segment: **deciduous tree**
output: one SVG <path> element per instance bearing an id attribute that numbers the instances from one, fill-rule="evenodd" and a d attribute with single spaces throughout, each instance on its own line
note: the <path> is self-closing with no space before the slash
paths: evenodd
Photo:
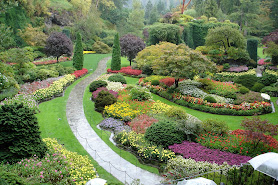
<path id="1" fill-rule="evenodd" d="M 19 32 L 19 34 L 24 41 L 29 45 L 34 46 L 44 46 L 46 41 L 47 37 L 45 33 L 44 34 L 41 27 L 39 27 L 33 28 L 31 24 L 29 24 L 28 27 L 24 28 L 26 29 L 22 31 L 21 29 Z"/>

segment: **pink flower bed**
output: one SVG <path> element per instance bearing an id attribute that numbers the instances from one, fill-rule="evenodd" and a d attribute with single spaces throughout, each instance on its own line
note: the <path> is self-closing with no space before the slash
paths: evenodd
<path id="1" fill-rule="evenodd" d="M 75 75 L 76 78 L 78 78 L 88 73 L 88 70 L 85 68 L 84 68 L 81 70 L 73 71 L 75 72 L 71 74 L 74 75 Z"/>
<path id="2" fill-rule="evenodd" d="M 174 152 L 180 154 L 182 154 L 184 158 L 191 158 L 197 161 L 206 161 L 212 163 L 214 162 L 220 165 L 226 162 L 230 165 L 240 165 L 241 163 L 245 163 L 252 158 L 248 156 L 244 156 L 237 154 L 235 154 L 228 152 L 221 151 L 217 149 L 210 149 L 206 147 L 201 145 L 202 144 L 186 141 L 184 141 L 184 142 L 180 144 L 176 144 L 169 146 L 169 150 L 170 149 Z"/>
<path id="3" fill-rule="evenodd" d="M 44 65 L 57 63 L 57 60 L 48 60 L 46 61 L 33 61 L 32 63 L 36 65 Z M 59 62 L 69 61 L 71 59 L 68 57 L 61 57 L 59 60 Z"/>
<path id="4" fill-rule="evenodd" d="M 110 69 L 107 70 L 108 73 L 124 73 L 124 74 L 137 76 L 141 74 L 142 74 L 142 70 L 140 70 L 132 69 L 131 66 L 127 66 L 129 67 L 122 67 L 120 70 L 116 71 L 118 70 L 113 71 Z"/>
<path id="5" fill-rule="evenodd" d="M 37 81 L 30 83 L 26 83 L 22 85 L 21 86 L 19 92 L 19 94 L 31 94 L 37 90 L 40 89 L 46 88 L 50 86 L 55 80 L 54 79 L 51 81 L 49 80 Z"/>
<path id="6" fill-rule="evenodd" d="M 248 71 L 248 67 L 246 66 L 240 66 L 236 67 L 230 67 L 227 71 L 233 72 L 237 72 Z"/>

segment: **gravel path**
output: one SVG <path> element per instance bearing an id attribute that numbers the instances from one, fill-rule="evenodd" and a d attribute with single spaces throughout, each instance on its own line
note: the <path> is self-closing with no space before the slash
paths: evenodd
<path id="1" fill-rule="evenodd" d="M 163 178 L 155 174 L 154 174 L 135 166 L 122 158 L 109 147 L 95 132 L 91 127 L 88 122 L 85 116 L 83 106 L 83 96 L 86 88 L 89 84 L 103 73 L 105 72 L 106 67 L 106 63 L 110 58 L 110 57 L 100 60 L 98 67 L 93 74 L 83 80 L 74 87 L 69 96 L 66 107 L 66 114 L 68 122 L 75 136 L 81 144 L 86 150 L 98 163 L 101 166 L 119 180 L 124 183 L 126 182 L 129 184 L 135 179 L 140 179 L 140 182 L 145 185 L 149 185 L 160 184 L 160 182 Z"/>

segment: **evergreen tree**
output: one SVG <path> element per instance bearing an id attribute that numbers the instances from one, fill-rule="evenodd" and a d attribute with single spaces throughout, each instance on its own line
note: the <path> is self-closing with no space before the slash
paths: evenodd
<path id="1" fill-rule="evenodd" d="M 160 0 L 159 0 L 157 6 L 157 10 L 159 13 L 160 14 L 164 14 L 165 12 L 165 7 L 164 3 Z"/>
<path id="2" fill-rule="evenodd" d="M 119 34 L 117 33 L 114 38 L 114 42 L 112 52 L 111 68 L 111 70 L 115 71 L 113 70 L 120 70 L 121 68 L 121 52 L 120 47 Z"/>
<path id="3" fill-rule="evenodd" d="M 127 20 L 128 26 L 128 32 L 134 35 L 141 37 L 144 25 L 144 9 L 142 9 L 142 6 L 140 1 L 138 0 L 133 0 L 133 7 L 131 12 Z"/>
<path id="4" fill-rule="evenodd" d="M 146 5 L 145 10 L 145 18 L 147 21 L 147 23 L 150 17 L 151 11 L 152 13 L 153 5 L 150 0 L 149 0 Z"/>
<path id="5" fill-rule="evenodd" d="M 214 0 L 207 0 L 205 3 L 205 8 L 204 12 L 205 16 L 209 17 L 208 18 L 212 17 L 216 17 L 217 11 L 218 13 L 218 9 L 217 2 Z"/>
<path id="6" fill-rule="evenodd" d="M 73 65 L 77 70 L 81 70 L 83 67 L 83 63 L 84 59 L 83 52 L 82 40 L 81 35 L 80 33 L 77 33 L 77 39 L 76 43 L 75 48 L 73 59 Z"/>
<path id="7" fill-rule="evenodd" d="M 150 25 L 155 24 L 153 23 L 158 22 L 159 16 L 158 12 L 156 7 L 153 7 L 153 8 L 150 15 L 149 22 Z"/>

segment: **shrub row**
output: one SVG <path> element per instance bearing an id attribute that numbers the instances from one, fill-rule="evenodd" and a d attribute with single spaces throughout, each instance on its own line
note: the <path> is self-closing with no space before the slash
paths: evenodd
<path id="1" fill-rule="evenodd" d="M 107 70 L 108 73 L 121 73 L 132 76 L 138 76 L 142 74 L 142 71 L 140 70 L 130 68 L 132 67 L 130 66 L 126 67 L 122 67 L 120 70 L 116 71 L 113 71 L 110 69 Z"/>

